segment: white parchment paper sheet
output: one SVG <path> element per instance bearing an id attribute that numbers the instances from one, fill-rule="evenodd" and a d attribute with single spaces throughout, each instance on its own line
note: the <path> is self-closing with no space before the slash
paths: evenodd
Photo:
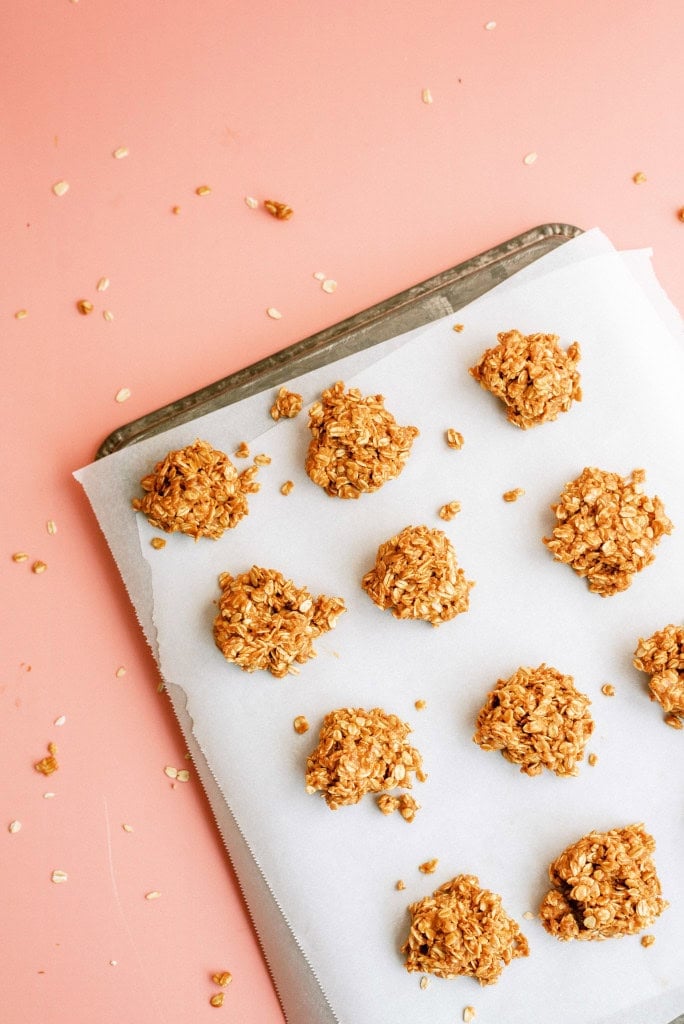
<path id="1" fill-rule="evenodd" d="M 382 392 L 396 418 L 422 430 L 403 476 L 355 503 L 332 500 L 307 480 L 302 467 L 308 436 L 305 417 L 271 426 L 251 399 L 251 430 L 240 433 L 240 410 L 235 408 L 146 443 L 148 462 L 116 455 L 116 473 L 127 480 L 126 506 L 141 474 L 170 447 L 202 436 L 229 453 L 245 437 L 272 457 L 246 521 L 213 545 L 173 535 L 161 553 L 148 546 L 154 531 L 138 516 L 140 542 L 133 557 L 147 560 L 162 673 L 185 690 L 196 739 L 342 1024 L 450 1022 L 468 1002 L 477 1006 L 479 1019 L 515 1024 L 547 1019 L 552 994 L 554 1022 L 604 1021 L 617 1012 L 634 1024 L 664 1022 L 684 1007 L 684 789 L 681 734 L 664 725 L 659 709 L 645 696 L 645 677 L 630 666 L 637 638 L 681 617 L 684 561 L 684 485 L 677 455 L 684 438 L 680 412 L 684 359 L 675 319 L 654 306 L 631 271 L 643 272 L 644 255 L 618 256 L 600 235 L 570 243 L 448 320 L 418 332 L 398 350 L 349 379 L 366 393 Z M 643 820 L 657 839 L 657 866 L 670 907 L 653 928 L 657 943 L 644 951 L 637 937 L 601 943 L 559 944 L 521 914 L 538 907 L 549 861 L 584 832 L 628 824 Z M 606 600 L 591 594 L 569 568 L 554 562 L 539 539 L 553 527 L 549 505 L 586 464 L 626 474 L 642 465 L 647 471 L 646 491 L 659 494 L 677 528 L 628 592 Z M 496 754 L 481 752 L 471 741 L 475 714 L 495 679 L 543 660 L 570 674 L 594 702 L 596 768 L 583 765 L 579 779 L 527 778 Z M 319 656 L 286 681 L 227 666 L 210 637 L 220 571 L 240 572 L 254 563 L 274 567 L 318 593 L 341 594 L 349 606 L 336 631 L 318 641 Z M 371 801 L 333 813 L 303 790 L 303 770 L 324 713 L 347 704 L 385 707 L 410 721 L 430 779 L 413 790 L 423 807 L 414 824 L 382 816 Z M 507 967 L 499 985 L 482 990 L 470 979 L 432 980 L 426 991 L 404 970 L 398 950 L 408 928 L 406 905 L 459 872 L 472 872 L 498 893 L 530 939 L 531 957 Z M 524 433 L 508 424 L 499 406 L 466 372 L 500 331 L 514 326 L 525 332 L 548 331 L 581 343 L 584 401 L 554 423 Z M 439 526 L 451 536 L 467 576 L 476 581 L 469 612 L 438 628 L 396 620 L 376 608 L 358 586 L 380 543 L 410 522 Z M 338 376 L 332 367 L 304 383 L 307 401 Z M 440 504 L 455 498 L 463 504 L 458 518 L 447 525 L 436 517 Z M 446 448 L 442 434 L 452 425 L 467 439 L 460 453 Z M 314 728 L 302 738 L 294 733 L 291 719 L 303 712 Z M 518 485 L 527 492 L 514 506 L 502 502 L 501 493 Z M 438 856 L 436 875 L 421 876 L 418 863 Z M 599 693 L 607 679 L 617 687 L 612 701 Z M 278 493 L 285 478 L 297 485 L 289 498 Z M 462 335 L 451 331 L 455 318 L 466 324 Z M 420 713 L 412 705 L 418 697 L 429 705 Z M 398 877 L 407 881 L 404 893 L 393 888 Z"/>

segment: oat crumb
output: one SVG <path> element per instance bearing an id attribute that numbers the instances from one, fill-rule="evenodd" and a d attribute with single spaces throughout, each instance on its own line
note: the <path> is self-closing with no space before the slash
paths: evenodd
<path id="1" fill-rule="evenodd" d="M 235 457 L 243 459 L 249 457 L 250 453 L 250 449 L 248 444 L 243 440 L 235 451 Z"/>
<path id="2" fill-rule="evenodd" d="M 18 320 L 22 320 L 28 317 L 28 311 L 25 309 L 20 309 L 15 312 L 14 317 Z"/>
<path id="3" fill-rule="evenodd" d="M 60 884 L 64 883 L 68 880 L 68 876 L 66 872 L 62 870 L 57 869 L 52 872 L 51 881 L 56 884 Z"/>
<path id="4" fill-rule="evenodd" d="M 209 1000 L 211 1006 L 218 1008 L 222 1006 L 224 1001 L 224 992 L 218 992 L 211 996 Z"/>
<path id="5" fill-rule="evenodd" d="M 427 988 L 429 984 L 429 979 L 427 976 L 423 976 L 420 980 L 420 988 L 423 990 L 427 989 Z"/>
<path id="6" fill-rule="evenodd" d="M 636 184 L 641 184 L 647 182 L 647 177 L 645 173 L 640 171 L 633 174 L 632 181 Z"/>
<path id="7" fill-rule="evenodd" d="M 266 311 L 267 315 L 272 319 L 278 320 L 282 318 L 282 314 L 277 308 L 273 307 L 269 307 Z"/>
<path id="8" fill-rule="evenodd" d="M 167 542 L 164 538 L 158 537 L 153 537 L 150 541 L 150 545 L 156 550 L 160 550 L 164 548 Z"/>
<path id="9" fill-rule="evenodd" d="M 25 552 L 18 551 L 12 554 L 12 560 L 16 563 L 23 563 L 29 559 L 29 555 Z"/>
<path id="10" fill-rule="evenodd" d="M 294 418 L 300 413 L 303 406 L 303 395 L 289 390 L 284 386 L 279 389 L 275 400 L 270 409 L 270 414 L 275 422 L 282 417 L 289 418 Z"/>
<path id="11" fill-rule="evenodd" d="M 533 920 L 535 916 L 534 912 L 529 911 L 525 911 L 522 916 L 526 920 Z"/>
<path id="12" fill-rule="evenodd" d="M 680 221 L 684 223 L 684 207 L 681 207 L 677 212 L 677 216 Z"/>
<path id="13" fill-rule="evenodd" d="M 216 984 L 222 987 L 227 987 L 232 981 L 232 975 L 230 971 L 223 971 L 215 973 L 212 977 L 212 981 Z"/>
<path id="14" fill-rule="evenodd" d="M 601 691 L 604 696 L 611 697 L 615 696 L 616 691 L 614 685 L 610 683 L 606 683 L 601 686 Z"/>
<path id="15" fill-rule="evenodd" d="M 200 197 L 209 195 L 212 191 L 211 187 L 207 185 L 203 185 L 196 188 L 195 193 Z"/>
<path id="16" fill-rule="evenodd" d="M 31 569 L 34 574 L 42 574 L 47 570 L 48 566 L 43 560 L 37 560 L 32 563 Z"/>
<path id="17" fill-rule="evenodd" d="M 281 485 L 280 489 L 280 493 L 286 496 L 290 494 L 294 488 L 294 481 L 288 480 Z"/>
<path id="18" fill-rule="evenodd" d="M 150 901 L 157 899 L 161 897 L 161 892 L 156 890 L 146 892 L 145 899 Z"/>
<path id="19" fill-rule="evenodd" d="M 54 183 L 52 187 L 52 191 L 56 196 L 60 197 L 64 195 L 68 192 L 69 188 L 69 183 L 65 180 L 61 180 Z"/>
<path id="20" fill-rule="evenodd" d="M 452 330 L 457 333 L 459 333 L 463 332 L 464 328 L 464 324 L 461 323 L 457 323 L 453 325 Z"/>
<path id="21" fill-rule="evenodd" d="M 96 290 L 99 292 L 104 292 L 109 288 L 110 284 L 110 280 L 107 276 L 102 276 L 98 281 L 96 285 Z"/>
<path id="22" fill-rule="evenodd" d="M 419 871 L 425 874 L 430 874 L 434 873 L 437 867 L 438 863 L 438 858 L 434 858 L 419 864 Z"/>
<path id="23" fill-rule="evenodd" d="M 8 828 L 9 834 L 14 834 L 18 833 L 21 829 L 22 825 L 19 820 L 14 820 L 9 823 Z"/>
<path id="24" fill-rule="evenodd" d="M 36 762 L 34 765 L 35 770 L 44 775 L 49 776 L 59 769 L 59 765 L 56 757 L 57 749 L 55 743 L 48 743 L 48 755 Z"/>
<path id="25" fill-rule="evenodd" d="M 133 826 L 127 823 L 122 823 L 121 827 L 123 831 L 127 833 L 131 833 L 134 831 Z"/>
<path id="26" fill-rule="evenodd" d="M 118 160 L 126 158 L 129 154 L 129 149 L 125 146 L 120 146 L 115 149 L 112 154 L 113 157 Z"/>
<path id="27" fill-rule="evenodd" d="M 438 513 L 440 518 L 445 521 L 450 521 L 454 519 L 457 514 L 461 511 L 461 504 L 457 501 L 452 501 L 441 506 Z"/>
<path id="28" fill-rule="evenodd" d="M 114 397 L 116 402 L 121 404 L 129 400 L 131 396 L 131 390 L 127 387 L 123 387 L 118 391 Z"/>
<path id="29" fill-rule="evenodd" d="M 245 204 L 251 209 L 256 209 L 259 204 L 257 199 L 251 196 L 245 196 L 244 199 Z"/>
<path id="30" fill-rule="evenodd" d="M 525 489 L 518 487 L 507 491 L 503 493 L 502 497 L 505 502 L 510 503 L 516 502 L 519 498 L 525 494 Z"/>
<path id="31" fill-rule="evenodd" d="M 462 1017 L 464 1024 L 469 1024 L 475 1019 L 476 1013 L 474 1007 L 470 1006 L 466 1006 L 463 1011 Z"/>
<path id="32" fill-rule="evenodd" d="M 414 707 L 418 710 L 422 710 L 426 708 L 427 702 L 423 699 L 419 699 L 414 702 Z"/>
<path id="33" fill-rule="evenodd" d="M 406 883 L 401 879 L 400 879 L 396 882 L 395 886 L 396 890 L 401 891 L 405 890 L 406 888 Z"/>
<path id="34" fill-rule="evenodd" d="M 641 944 L 645 949 L 651 946 L 656 942 L 656 937 L 652 934 L 644 934 L 641 939 Z"/>
<path id="35" fill-rule="evenodd" d="M 254 456 L 254 464 L 257 466 L 262 466 L 271 464 L 272 460 L 270 456 L 266 454 L 262 453 Z"/>
<path id="36" fill-rule="evenodd" d="M 680 730 L 684 727 L 682 722 L 678 715 L 671 713 L 665 716 L 665 723 L 669 726 L 675 729 Z"/>
<path id="37" fill-rule="evenodd" d="M 121 678 L 126 675 L 126 669 L 124 666 L 120 666 L 115 670 L 115 675 L 117 678 Z"/>
<path id="38" fill-rule="evenodd" d="M 446 440 L 448 447 L 449 447 L 455 450 L 459 450 L 463 447 L 464 441 L 463 435 L 459 432 L 452 428 L 446 430 Z"/>
<path id="39" fill-rule="evenodd" d="M 587 759 L 590 766 L 593 767 L 598 763 L 598 755 L 593 752 L 589 754 Z"/>
<path id="40" fill-rule="evenodd" d="M 81 314 L 85 316 L 91 314 L 94 309 L 94 304 L 90 300 L 82 299 L 77 301 L 76 305 L 77 309 Z"/>
<path id="41" fill-rule="evenodd" d="M 266 199 L 263 204 L 266 211 L 272 215 L 275 219 L 284 220 L 288 220 L 292 217 L 294 212 L 292 208 L 285 203 Z"/>
<path id="42" fill-rule="evenodd" d="M 305 715 L 297 715 L 293 721 L 293 727 L 296 733 L 301 735 L 307 732 L 310 727 L 308 720 Z"/>
<path id="43" fill-rule="evenodd" d="M 433 97 L 430 88 L 424 88 L 421 94 L 423 103 L 428 104 L 428 105 L 433 103 Z"/>

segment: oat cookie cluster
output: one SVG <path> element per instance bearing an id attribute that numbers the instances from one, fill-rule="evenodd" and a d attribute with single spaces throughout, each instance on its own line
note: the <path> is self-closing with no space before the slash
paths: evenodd
<path id="1" fill-rule="evenodd" d="M 419 431 L 415 426 L 399 426 L 390 412 L 384 408 L 384 397 L 380 395 L 364 397 L 356 387 L 345 391 L 343 382 L 338 382 L 322 393 L 321 399 L 312 406 L 309 412 L 309 428 L 312 436 L 305 462 L 305 469 L 312 481 L 324 489 L 329 495 L 346 499 L 357 499 L 364 493 L 375 491 L 400 474 L 408 460 L 413 442 Z"/>
<path id="2" fill-rule="evenodd" d="M 234 528 L 249 512 L 247 496 L 259 490 L 259 484 L 254 480 L 259 468 L 255 465 L 239 472 L 225 453 L 215 449 L 207 442 L 199 439 L 192 444 L 170 453 L 155 465 L 153 472 L 141 479 L 141 486 L 146 493 L 143 498 L 133 498 L 132 505 L 134 509 L 143 513 L 152 525 L 169 533 L 179 531 L 198 539 L 202 537 L 217 539 L 228 529 Z"/>
<path id="3" fill-rule="evenodd" d="M 575 776 L 578 772 L 577 763 L 583 758 L 585 746 L 594 729 L 594 724 L 589 711 L 590 699 L 575 688 L 573 678 L 542 663 L 538 668 L 520 667 L 511 677 L 498 681 L 478 715 L 474 740 L 483 750 L 499 750 L 507 760 L 520 766 L 520 771 L 530 776 L 539 775 L 545 768 L 560 776 Z"/>
<path id="4" fill-rule="evenodd" d="M 505 404 L 507 417 L 510 422 L 524 429 L 556 419 L 560 413 L 568 411 L 574 401 L 581 401 L 580 375 L 577 368 L 580 358 L 580 346 L 576 341 L 565 350 L 560 347 L 558 335 L 539 333 L 525 336 L 515 329 L 497 334 L 498 345 L 485 351 L 480 360 L 469 372 L 482 386 Z"/>
<path id="5" fill-rule="evenodd" d="M 378 708 L 368 709 L 347 707 L 332 711 L 325 716 L 320 732 L 317 746 L 307 759 L 306 776 L 306 788 L 308 793 L 322 792 L 329 808 L 335 810 L 342 806 L 358 803 L 366 793 L 377 794 L 396 788 L 412 789 L 413 776 L 422 783 L 426 779 L 420 753 L 406 741 L 411 727 L 395 715 Z M 411 808 L 411 803 L 404 803 L 405 808 Z"/>
<path id="6" fill-rule="evenodd" d="M 315 638 L 335 627 L 337 619 L 346 609 L 342 598 L 322 595 L 314 598 L 306 588 L 297 586 L 276 570 L 254 566 L 250 570 L 235 577 L 225 572 L 219 578 L 221 593 L 213 629 L 215 643 L 226 659 L 248 672 L 265 669 L 277 678 L 298 672 L 297 666 L 316 656 L 313 644 Z"/>
<path id="7" fill-rule="evenodd" d="M 650 926 L 668 905 L 661 895 L 661 887 L 652 858 L 656 842 L 640 823 L 620 829 L 613 829 L 605 833 L 591 832 L 567 848 L 549 867 L 549 877 L 554 888 L 547 893 L 540 907 L 540 919 L 545 929 L 559 939 L 597 940 L 634 934 Z"/>
<path id="8" fill-rule="evenodd" d="M 411 924 L 408 937 L 401 950 L 406 956 L 405 966 L 408 971 L 426 972 L 442 978 L 452 978 L 462 975 L 473 976 L 482 986 L 497 983 L 505 965 L 516 958 L 529 956 L 528 943 L 516 922 L 505 913 L 500 896 L 480 886 L 478 878 L 473 875 L 459 875 L 435 890 L 432 894 L 410 905 Z"/>
<path id="9" fill-rule="evenodd" d="M 632 584 L 634 576 L 655 559 L 654 549 L 663 535 L 672 533 L 673 525 L 666 515 L 662 501 L 657 497 L 650 498 L 643 493 L 641 486 L 645 479 L 644 470 L 634 470 L 629 477 L 587 466 L 576 479 L 565 485 L 557 504 L 551 506 L 557 521 L 551 537 L 542 540 L 557 560 L 570 565 L 578 575 L 588 580 L 590 591 L 606 597 L 625 590 Z"/>
<path id="10" fill-rule="evenodd" d="M 281 418 L 293 418 L 297 416 L 301 410 L 303 405 L 303 398 L 301 394 L 290 391 L 284 386 L 279 389 L 275 400 L 270 409 L 270 416 L 276 421 Z"/>
<path id="11" fill-rule="evenodd" d="M 640 638 L 634 657 L 634 666 L 650 675 L 649 688 L 652 699 L 657 701 L 668 715 L 668 724 L 681 727 L 680 716 L 684 718 L 684 627 L 669 624 L 646 639 Z"/>
<path id="12" fill-rule="evenodd" d="M 437 627 L 469 609 L 469 592 L 474 583 L 466 579 L 463 570 L 458 566 L 454 547 L 443 531 L 422 526 L 409 526 L 379 546 L 374 567 L 363 577 L 362 587 L 378 607 L 390 610 L 397 619 L 422 619 Z"/>

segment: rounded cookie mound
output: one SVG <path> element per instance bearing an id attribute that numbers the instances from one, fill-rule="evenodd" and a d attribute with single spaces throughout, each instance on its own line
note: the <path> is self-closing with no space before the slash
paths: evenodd
<path id="1" fill-rule="evenodd" d="M 516 958 L 529 956 L 529 946 L 517 923 L 505 913 L 500 896 L 480 886 L 478 878 L 473 875 L 458 875 L 428 896 L 410 905 L 411 925 L 409 935 L 401 950 L 406 956 L 405 966 L 408 971 L 426 972 L 446 979 L 464 975 L 475 977 L 483 986 L 497 982 L 505 966 Z"/>
<path id="2" fill-rule="evenodd" d="M 309 409 L 309 426 L 312 436 L 305 462 L 305 469 L 312 481 L 324 489 L 329 495 L 345 499 L 358 499 L 362 493 L 377 491 L 383 484 L 399 475 L 407 462 L 413 442 L 419 431 L 415 426 L 399 426 L 384 405 L 384 398 L 380 395 L 364 397 L 356 387 L 345 391 L 343 382 L 338 382 L 322 393 L 322 398 Z"/>
<path id="3" fill-rule="evenodd" d="M 335 810 L 344 805 L 357 804 L 366 793 L 381 793 L 397 787 L 405 789 L 412 789 L 412 775 L 423 781 L 426 777 L 422 769 L 422 759 L 418 751 L 407 743 L 406 738 L 411 731 L 410 726 L 396 716 L 381 709 L 343 708 L 329 712 L 325 717 L 320 731 L 318 744 L 307 760 L 306 775 L 306 788 L 309 793 L 322 792 L 330 809 Z"/>
<path id="4" fill-rule="evenodd" d="M 642 492 L 641 485 L 645 479 L 644 470 L 634 470 L 628 478 L 592 467 L 585 467 L 580 476 L 565 485 L 557 504 L 550 506 L 558 521 L 551 537 L 542 539 L 557 561 L 569 564 L 580 577 L 587 578 L 590 590 L 605 597 L 625 590 L 632 584 L 634 576 L 655 559 L 654 549 L 663 535 L 672 533 L 673 525 L 666 515 L 662 501 L 657 497 L 650 498 Z"/>
<path id="5" fill-rule="evenodd" d="M 545 767 L 559 776 L 573 776 L 578 773 L 577 762 L 583 758 L 585 746 L 595 727 L 588 709 L 592 701 L 576 689 L 572 677 L 563 674 L 553 667 L 543 664 L 536 668 L 520 667 L 510 678 L 499 680 L 478 715 L 473 739 L 483 750 L 499 750 L 508 761 L 520 765 L 520 771 L 530 776 L 539 775 Z"/>
<path id="6" fill-rule="evenodd" d="M 214 621 L 213 630 L 216 645 L 227 660 L 236 664 L 245 671 L 266 670 L 278 678 L 298 672 L 297 666 L 316 656 L 312 642 L 322 634 L 333 628 L 339 615 L 346 610 L 343 599 L 321 595 L 315 598 L 304 588 L 298 587 L 276 570 L 254 566 L 250 570 L 235 577 L 226 572 L 219 577 L 219 584 L 222 592 L 218 604 L 219 611 Z"/>
<path id="7" fill-rule="evenodd" d="M 133 498 L 132 507 L 146 516 L 150 524 L 169 533 L 179 531 L 195 538 L 206 537 L 217 540 L 227 529 L 234 528 L 249 512 L 247 495 L 259 491 L 259 485 L 254 479 L 258 471 L 256 465 L 239 472 L 225 453 L 215 449 L 207 442 L 199 439 L 182 449 L 169 452 L 140 483 L 146 493 L 143 498 Z"/>
<path id="8" fill-rule="evenodd" d="M 408 527 L 379 546 L 374 567 L 363 577 L 362 587 L 378 607 L 390 610 L 397 619 L 423 619 L 436 626 L 468 610 L 470 589 L 475 583 L 466 579 L 463 570 L 458 566 L 455 551 L 444 531 L 424 526 Z"/>
<path id="9" fill-rule="evenodd" d="M 669 624 L 646 639 L 640 638 L 634 657 L 634 666 L 650 675 L 649 688 L 652 700 L 656 700 L 667 714 L 666 722 L 676 728 L 682 728 L 681 717 L 684 717 L 684 627 Z"/>
<path id="10" fill-rule="evenodd" d="M 603 833 L 591 832 L 567 848 L 549 867 L 549 878 L 554 888 L 547 893 L 540 908 L 540 920 L 549 933 L 562 940 L 597 940 L 634 934 L 651 925 L 668 905 L 661 895 L 661 887 L 652 858 L 656 843 L 641 823 Z"/>
<path id="11" fill-rule="evenodd" d="M 580 358 L 580 346 L 576 341 L 563 351 L 556 335 L 539 333 L 525 336 L 515 329 L 497 334 L 498 345 L 485 351 L 480 360 L 469 372 L 481 385 L 506 404 L 507 420 L 523 429 L 556 419 L 560 413 L 568 411 L 574 401 L 581 400 L 580 376 L 577 368 Z"/>

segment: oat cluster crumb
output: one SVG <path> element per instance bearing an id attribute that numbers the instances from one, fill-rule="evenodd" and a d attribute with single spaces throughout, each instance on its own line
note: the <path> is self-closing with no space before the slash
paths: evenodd
<path id="1" fill-rule="evenodd" d="M 424 862 L 419 865 L 419 871 L 424 874 L 433 874 L 436 870 L 438 863 L 439 863 L 438 858 L 433 858 Z"/>
<path id="2" fill-rule="evenodd" d="M 446 442 L 449 448 L 456 450 L 460 450 L 463 446 L 464 442 L 463 434 L 453 428 L 448 428 L 445 434 Z"/>
<path id="3" fill-rule="evenodd" d="M 293 727 L 296 733 L 301 735 L 307 732 L 310 727 L 308 720 L 305 715 L 298 715 L 293 721 Z"/>
<path id="4" fill-rule="evenodd" d="M 592 832 L 568 847 L 549 867 L 549 878 L 554 887 L 545 896 L 540 909 L 540 918 L 545 929 L 560 940 L 596 940 L 634 934 L 650 926 L 668 905 L 661 895 L 661 887 L 652 858 L 656 843 L 641 824 L 634 824 L 621 829 L 613 829 L 605 833 Z"/>
<path id="5" fill-rule="evenodd" d="M 274 569 L 253 566 L 250 570 L 234 577 L 228 573 L 221 574 L 218 582 L 222 592 L 218 602 L 218 613 L 214 621 L 213 630 L 215 643 L 226 659 L 248 672 L 265 669 L 278 679 L 297 672 L 297 666 L 316 656 L 313 643 L 319 636 L 335 627 L 337 619 L 346 610 L 343 598 L 320 595 L 314 598 L 305 587 L 300 587 Z"/>
<path id="6" fill-rule="evenodd" d="M 48 744 L 48 755 L 36 762 L 34 765 L 35 770 L 44 775 L 49 776 L 59 769 L 59 765 L 56 757 L 57 751 L 57 746 L 52 742 Z"/>
<path id="7" fill-rule="evenodd" d="M 397 891 L 402 891 L 406 889 L 406 883 L 401 879 L 399 879 L 396 883 L 395 887 Z"/>
<path id="8" fill-rule="evenodd" d="M 155 550 L 159 550 L 163 549 L 166 545 L 166 539 L 156 536 L 151 539 L 150 544 Z"/>
<path id="9" fill-rule="evenodd" d="M 273 420 L 276 421 L 281 418 L 294 418 L 301 412 L 303 404 L 303 398 L 301 394 L 287 390 L 287 387 L 283 386 L 279 390 L 275 400 L 270 409 L 270 414 Z"/>
<path id="10" fill-rule="evenodd" d="M 145 497 L 133 499 L 132 506 L 137 511 L 141 511 L 152 525 L 169 533 L 178 531 L 198 539 L 202 537 L 217 539 L 228 529 L 235 527 L 249 512 L 247 496 L 259 490 L 259 484 L 254 480 L 258 469 L 253 465 L 239 473 L 226 454 L 215 449 L 206 441 L 196 440 L 193 444 L 167 454 L 141 482 Z"/>
<path id="11" fill-rule="evenodd" d="M 520 766 L 520 771 L 529 776 L 539 775 L 545 768 L 560 776 L 575 776 L 578 772 L 577 764 L 583 758 L 585 746 L 594 729 L 594 724 L 589 711 L 590 699 L 576 689 L 572 678 L 543 663 L 536 668 L 520 667 L 508 679 L 499 679 L 478 715 L 473 739 L 483 750 L 499 750 L 507 760 Z"/>
<path id="12" fill-rule="evenodd" d="M 418 810 L 420 810 L 420 806 L 412 795 L 408 794 L 402 794 L 398 796 L 386 792 L 379 794 L 376 799 L 379 808 L 384 815 L 389 815 L 398 810 L 402 818 L 410 823 L 414 821 Z"/>
<path id="13" fill-rule="evenodd" d="M 291 480 L 287 480 L 281 485 L 280 489 L 280 493 L 285 496 L 287 496 L 291 493 L 294 488 L 294 482 Z"/>
<path id="14" fill-rule="evenodd" d="M 524 429 L 555 420 L 561 412 L 567 412 L 574 401 L 581 401 L 580 375 L 577 368 L 580 358 L 580 345 L 575 341 L 564 351 L 560 346 L 558 336 L 551 334 L 522 335 L 517 329 L 497 334 L 498 345 L 485 351 L 480 361 L 468 371 L 482 386 L 505 404 L 508 421 Z"/>
<path id="15" fill-rule="evenodd" d="M 408 971 L 420 971 L 446 979 L 466 975 L 477 979 L 482 986 L 497 983 L 505 965 L 516 958 L 529 956 L 528 943 L 516 922 L 504 912 L 500 896 L 480 886 L 478 878 L 472 875 L 459 875 L 435 890 L 433 894 L 410 905 L 411 925 L 409 935 L 401 950 L 406 956 L 405 966 Z"/>
<path id="16" fill-rule="evenodd" d="M 441 506 L 438 513 L 440 518 L 445 521 L 452 521 L 461 510 L 461 503 L 455 500 Z"/>
<path id="17" fill-rule="evenodd" d="M 663 535 L 672 533 L 673 525 L 666 515 L 662 501 L 657 497 L 649 498 L 641 488 L 646 476 L 642 469 L 634 470 L 628 478 L 592 467 L 585 467 L 580 476 L 566 484 L 557 503 L 551 506 L 557 521 L 551 536 L 542 539 L 557 561 L 570 565 L 579 576 L 588 580 L 589 590 L 605 597 L 625 590 L 632 584 L 634 576 L 655 559 L 654 549 Z"/>
<path id="18" fill-rule="evenodd" d="M 641 944 L 644 948 L 648 948 L 654 944 L 656 940 L 654 934 L 647 934 L 641 937 Z"/>
<path id="19" fill-rule="evenodd" d="M 684 627 L 669 624 L 646 639 L 640 638 L 634 657 L 634 664 L 636 668 L 650 675 L 649 688 L 651 699 L 659 703 L 670 719 L 676 719 L 676 722 L 666 719 L 667 723 L 677 728 L 681 728 L 680 716 L 684 717 Z"/>
<path id="20" fill-rule="evenodd" d="M 281 220 L 288 220 L 292 217 L 294 212 L 292 208 L 285 203 L 279 201 L 267 199 L 263 202 L 264 209 L 275 218 Z"/>
<path id="21" fill-rule="evenodd" d="M 363 577 L 362 587 L 378 607 L 390 610 L 397 619 L 422 619 L 437 627 L 469 609 L 469 591 L 475 583 L 466 579 L 463 570 L 458 566 L 455 549 L 443 531 L 422 526 L 409 526 L 379 546 L 374 567 Z"/>
<path id="22" fill-rule="evenodd" d="M 601 691 L 604 696 L 611 697 L 615 696 L 616 691 L 614 686 L 610 683 L 606 683 L 601 686 Z"/>
<path id="23" fill-rule="evenodd" d="M 406 741 L 411 729 L 407 723 L 381 709 L 342 708 L 329 712 L 325 717 L 320 731 L 318 744 L 307 760 L 306 775 L 306 788 L 308 793 L 322 792 L 330 809 L 335 810 L 342 806 L 358 803 L 366 793 L 377 794 L 396 788 L 411 789 L 414 775 L 418 781 L 426 781 L 420 753 Z"/>
<path id="24" fill-rule="evenodd" d="M 243 440 L 236 449 L 235 452 L 235 457 L 243 459 L 244 458 L 248 458 L 250 454 L 250 449 L 248 443 Z"/>
<path id="25" fill-rule="evenodd" d="M 503 493 L 502 497 L 504 501 L 508 503 L 512 503 L 516 502 L 519 498 L 525 494 L 525 489 L 518 487 L 507 491 Z"/>
<path id="26" fill-rule="evenodd" d="M 305 469 L 312 481 L 321 487 L 331 496 L 347 499 L 358 499 L 362 494 L 376 491 L 388 481 L 398 476 L 404 468 L 410 454 L 413 442 L 419 431 L 415 426 L 399 426 L 390 412 L 384 408 L 384 397 L 380 395 L 364 397 L 356 387 L 346 391 L 343 382 L 338 382 L 323 392 L 321 399 L 309 409 L 309 429 L 312 435 L 305 462 Z"/>

